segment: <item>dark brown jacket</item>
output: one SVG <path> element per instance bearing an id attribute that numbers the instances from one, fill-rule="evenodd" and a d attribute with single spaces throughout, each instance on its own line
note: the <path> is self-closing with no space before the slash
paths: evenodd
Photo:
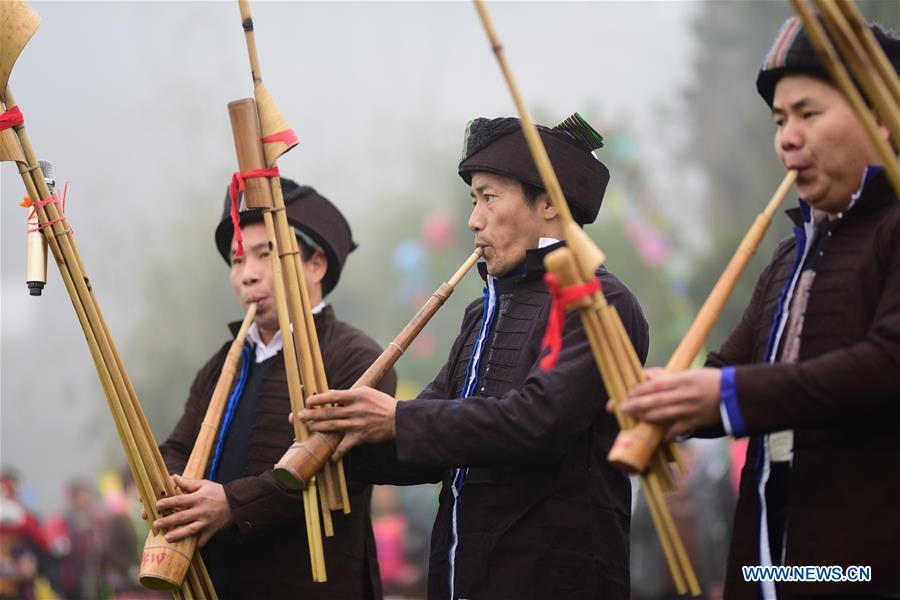
<path id="1" fill-rule="evenodd" d="M 605 458 L 618 430 L 615 420 L 603 409 L 607 397 L 577 312 L 566 315 L 562 354 L 551 373 L 540 368 L 541 344 L 551 303 L 538 251 L 528 253 L 526 274 L 499 280 L 499 308 L 482 362 L 476 395 L 460 400 L 464 377 L 481 327 L 484 299 L 469 304 L 447 363 L 416 400 L 399 403 L 396 418 L 396 450 L 367 475 L 377 482 L 414 483 L 417 477 L 444 482 L 432 536 L 428 595 L 431 600 L 448 599 L 452 500 L 449 474 L 454 466 L 468 467 L 459 505 L 459 543 L 456 558 L 455 597 L 472 600 L 619 599 L 628 598 L 628 535 L 631 496 L 628 477 L 612 468 Z M 598 271 L 606 299 L 616 307 L 642 360 L 648 351 L 648 327 L 635 297 L 618 279 L 603 268 Z M 400 461 L 389 474 L 391 461 Z"/>
<path id="2" fill-rule="evenodd" d="M 349 482 L 352 512 L 349 516 L 333 511 L 334 537 L 324 539 L 325 557 L 328 579 L 327 583 L 312 583 L 301 494 L 284 489 L 272 476 L 272 467 L 292 443 L 293 431 L 287 419 L 290 406 L 283 360 L 279 352 L 263 383 L 256 421 L 251 437 L 245 477 L 226 483 L 224 487 L 234 518 L 240 546 L 240 565 L 235 568 L 230 584 L 231 596 L 236 598 L 349 599 L 382 597 L 369 506 L 371 486 Z M 336 319 L 332 308 L 327 305 L 315 320 L 329 385 L 335 389 L 348 389 L 382 351 L 377 344 L 362 332 Z M 181 473 L 192 448 L 230 343 L 222 347 L 197 374 L 182 416 L 170 437 L 161 447 L 166 464 L 172 473 Z M 378 388 L 393 395 L 396 387 L 396 374 L 391 370 Z"/>
<path id="3" fill-rule="evenodd" d="M 765 362 L 773 323 L 803 242 L 802 227 L 796 230 L 797 241 L 784 241 L 762 274 L 743 318 L 718 352 L 709 354 L 709 365 L 736 365 L 735 378 L 738 402 L 747 434 L 752 436 L 742 477 L 726 580 L 726 598 L 757 599 L 757 585 L 744 583 L 740 566 L 759 564 L 758 539 L 760 502 L 757 487 L 763 465 L 762 434 L 793 428 L 794 450 L 789 487 L 785 565 L 872 566 L 872 583 L 807 583 L 782 586 L 784 594 L 839 593 L 849 594 L 900 593 L 900 206 L 882 172 L 868 181 L 859 200 L 840 220 L 820 255 L 802 330 L 800 352 L 797 364 L 750 364 Z M 800 213 L 788 211 L 799 226 Z"/>

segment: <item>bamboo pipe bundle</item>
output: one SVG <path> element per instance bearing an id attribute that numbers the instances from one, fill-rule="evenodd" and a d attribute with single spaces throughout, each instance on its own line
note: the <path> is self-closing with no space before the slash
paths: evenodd
<path id="1" fill-rule="evenodd" d="M 298 240 L 288 222 L 279 177 L 269 177 L 271 202 L 263 212 L 269 241 L 273 244 L 273 263 L 280 328 L 285 342 L 285 362 L 294 361 L 296 367 L 288 368 L 289 388 L 293 413 L 303 407 L 308 397 L 327 390 L 328 386 L 304 275 Z M 328 463 L 322 472 L 321 491 L 314 481 L 303 492 L 313 578 L 317 582 L 327 581 L 317 503 L 321 501 L 321 518 L 326 537 L 334 535 L 330 510 L 343 510 L 344 514 L 349 514 L 351 507 L 342 463 Z M 278 157 L 297 144 L 297 139 L 263 83 L 248 0 L 238 0 L 251 68 L 260 134 L 264 167 L 274 168 Z M 295 440 L 302 441 L 309 437 L 305 426 L 294 419 Z M 288 345 L 293 347 L 292 356 L 288 353 Z M 289 384 L 293 377 L 295 381 L 294 387 Z"/>
<path id="2" fill-rule="evenodd" d="M 257 305 L 253 302 L 248 308 L 241 326 L 227 353 L 220 376 L 215 387 L 193 448 L 183 472 L 183 477 L 190 479 L 203 479 L 205 474 L 209 458 L 240 360 L 247 333 L 255 317 Z M 144 585 L 153 589 L 166 588 L 170 585 L 177 587 L 181 584 L 173 574 L 178 572 L 178 563 L 196 557 L 197 537 L 192 536 L 182 541 L 171 543 L 166 541 L 164 536 L 151 531 L 145 543 L 143 555 L 155 558 L 145 562 L 141 571 L 141 580 Z"/>
<path id="3" fill-rule="evenodd" d="M 177 493 L 170 479 L 137 397 L 101 312 L 67 221 L 47 187 L 23 122 L 3 132 L 3 150 L 0 159 L 15 161 L 29 197 L 35 199 L 34 209 L 82 328 L 119 436 L 143 503 L 149 515 L 155 520 L 158 516 L 156 502 L 159 498 Z M 17 106 L 7 82 L 15 61 L 40 23 L 40 19 L 25 1 L 15 0 L 0 5 L 0 80 L 0 111 L 13 113 Z M 178 598 L 215 598 L 216 594 L 202 561 L 198 559 L 182 561 L 182 568 L 189 574 L 189 583 L 175 593 Z"/>
<path id="4" fill-rule="evenodd" d="M 571 307 L 578 309 L 594 356 L 611 400 L 616 405 L 625 399 L 628 389 L 643 378 L 642 366 L 628 338 L 621 320 L 614 307 L 610 306 L 601 293 L 596 292 L 575 302 Z M 667 463 L 660 453 L 658 459 L 640 478 L 652 519 L 657 530 L 666 560 L 678 593 L 698 596 L 701 591 L 695 573 L 663 499 L 663 492 L 674 487 Z M 545 256 L 545 264 L 560 286 L 567 287 L 586 283 L 588 280 L 581 276 L 572 251 L 567 248 L 561 248 Z M 616 410 L 616 417 L 623 432 L 633 425 L 633 419 Z"/>
<path id="5" fill-rule="evenodd" d="M 895 148 L 900 148 L 900 79 L 851 0 L 844 0 L 834 3 L 816 0 L 816 6 L 821 10 L 822 22 L 818 20 L 805 0 L 790 0 L 803 24 L 804 30 L 834 84 L 842 91 L 863 127 L 884 166 L 887 175 L 896 193 L 900 197 L 900 161 L 891 146 L 879 136 L 875 119 L 835 48 L 832 39 L 838 45 L 847 63 L 890 132 Z M 826 33 L 826 27 L 831 34 L 831 40 Z"/>
<path id="6" fill-rule="evenodd" d="M 351 387 L 376 386 L 392 367 L 453 292 L 460 281 L 482 255 L 481 248 L 475 250 L 449 280 L 438 288 L 382 353 Z M 339 433 L 326 434 L 317 432 L 306 440 L 295 442 L 275 467 L 275 476 L 285 486 L 294 489 L 302 489 L 327 462 L 343 439 L 343 434 Z"/>
<path id="7" fill-rule="evenodd" d="M 682 371 L 689 368 L 699 353 L 747 265 L 756 252 L 775 214 L 787 195 L 797 176 L 797 171 L 789 171 L 763 211 L 756 218 L 684 336 L 666 366 L 668 372 Z M 633 427 L 622 428 L 608 456 L 609 461 L 625 470 L 634 473 L 642 473 L 651 462 L 659 449 L 666 431 L 666 427 L 640 422 Z"/>
<path id="8" fill-rule="evenodd" d="M 244 196 L 247 207 L 262 209 L 267 238 L 270 245 L 276 310 L 283 342 L 283 351 L 291 409 L 297 411 L 303 407 L 305 398 L 303 389 L 308 382 L 314 385 L 311 365 L 307 364 L 308 348 L 304 357 L 297 345 L 307 341 L 298 335 L 305 327 L 305 317 L 298 313 L 303 307 L 291 306 L 291 301 L 299 301 L 297 269 L 291 258 L 300 256 L 292 253 L 291 239 L 296 239 L 293 233 L 278 235 L 274 215 L 285 211 L 276 211 L 275 187 L 263 178 L 249 180 Z M 230 102 L 228 106 L 240 173 L 266 168 L 257 106 L 253 98 Z M 303 503 L 313 581 L 326 581 L 319 502 L 318 486 L 313 484 L 303 491 Z M 297 439 L 306 439 L 308 432 L 303 424 L 294 422 L 294 432 Z M 251 187 L 249 181 L 260 181 L 263 185 Z M 276 179 L 279 198 L 281 193 L 280 182 Z M 285 273 L 293 273 L 293 280 L 289 281 Z"/>
<path id="9" fill-rule="evenodd" d="M 160 498 L 178 493 L 172 483 L 134 389 L 113 341 L 98 304 L 67 221 L 55 202 L 44 203 L 40 201 L 33 204 L 39 221 L 44 225 L 42 231 L 47 240 L 82 328 L 116 427 L 144 506 L 150 518 L 154 520 L 159 517 L 155 502 Z M 40 174 L 39 165 L 24 127 L 21 123 L 13 128 L 23 159 L 17 164 L 29 197 L 47 200 L 51 195 L 43 178 Z M 189 583 L 177 593 L 179 597 L 202 598 L 217 598 L 201 558 L 192 561 L 188 558 L 179 562 L 177 568 L 183 581 L 185 573 L 189 574 Z M 11 90 L 7 86 L 0 105 L 3 111 L 12 110 L 16 105 Z M 154 562 L 155 555 L 143 555 L 142 565 Z M 171 583 L 167 583 L 165 589 L 178 589 Z"/>
<path id="10" fill-rule="evenodd" d="M 574 221 L 569 210 L 549 158 L 516 84 L 490 17 L 483 0 L 473 0 L 487 35 L 518 110 L 524 135 L 530 151 L 550 200 L 558 213 L 567 247 L 550 254 L 544 259 L 549 272 L 554 272 L 560 285 L 567 286 L 591 281 L 604 258 L 603 253 Z M 643 375 L 640 364 L 615 310 L 607 305 L 601 293 L 594 293 L 584 302 L 578 301 L 582 322 L 589 339 L 594 357 L 611 398 L 624 399 L 627 389 L 626 385 L 636 383 Z M 680 593 L 700 594 L 700 588 L 662 497 L 663 490 L 671 488 L 673 483 L 667 462 L 663 460 L 655 465 L 652 471 L 642 478 L 655 525 L 661 540 L 673 578 Z M 616 415 L 621 427 L 630 426 L 632 421 L 617 411 Z M 672 446 L 671 454 L 677 461 L 678 451 Z"/>

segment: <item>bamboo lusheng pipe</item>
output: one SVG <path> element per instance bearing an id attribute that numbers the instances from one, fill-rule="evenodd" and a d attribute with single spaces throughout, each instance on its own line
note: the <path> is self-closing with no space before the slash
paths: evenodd
<path id="1" fill-rule="evenodd" d="M 291 265 L 285 263 L 280 239 L 276 232 L 272 210 L 275 205 L 273 187 L 261 177 L 247 180 L 244 200 L 248 207 L 262 209 L 267 238 L 272 248 L 270 255 L 272 267 L 276 309 L 283 342 L 283 354 L 290 400 L 292 411 L 304 407 L 301 365 L 298 361 L 297 339 L 291 332 L 292 318 L 288 304 L 288 297 L 284 277 L 284 269 Z M 245 172 L 265 168 L 266 164 L 262 144 L 257 105 L 253 99 L 244 99 L 229 103 L 228 107 L 240 172 Z M 324 557 L 319 526 L 318 493 L 314 486 L 302 494 L 313 581 L 324 581 L 325 574 Z M 305 439 L 308 434 L 304 425 L 295 423 L 294 428 L 295 439 Z M 301 328 L 306 320 L 297 319 Z M 250 186 L 251 180 L 261 185 Z"/>
<path id="2" fill-rule="evenodd" d="M 257 305 L 253 302 L 248 308 L 241 326 L 228 351 L 193 448 L 183 472 L 183 477 L 190 479 L 203 479 L 232 385 L 241 357 L 247 333 L 255 317 Z M 167 542 L 164 537 L 150 532 L 145 543 L 143 556 L 157 556 L 156 560 L 143 561 L 140 576 L 141 583 L 150 589 L 178 589 L 181 583 L 178 578 L 183 562 L 192 560 L 195 555 L 198 538 L 194 535 L 174 543 Z"/>
<path id="3" fill-rule="evenodd" d="M 7 131 L 14 135 L 14 152 L 9 154 L 7 142 L 12 143 L 13 138 L 6 136 L 3 159 L 15 159 L 29 196 L 36 200 L 35 211 L 40 222 L 45 224 L 42 231 L 50 247 L 84 333 L 130 467 L 146 509 L 154 519 L 158 516 L 155 503 L 158 497 L 173 494 L 174 490 L 131 382 L 113 342 L 107 325 L 96 301 L 83 264 L 64 216 L 54 203 L 42 204 L 51 196 L 22 123 Z M 1 55 L 3 85 L 0 89 L 0 106 L 4 111 L 15 108 L 16 103 L 6 81 L 17 57 L 40 22 L 36 14 L 25 2 L 5 2 L 0 8 L 2 13 L 0 39 L 4 40 Z M 185 594 L 198 598 L 216 598 L 202 561 L 198 560 L 190 569 L 195 586 L 186 588 Z"/>
<path id="4" fill-rule="evenodd" d="M 38 203 L 35 207 L 40 223 L 54 223 L 42 229 L 53 254 L 81 325 L 118 433 L 144 505 L 152 519 L 158 518 L 155 503 L 158 498 L 176 493 L 164 469 L 159 468 L 163 463 L 135 393 L 99 308 L 66 220 L 54 203 L 42 205 Z M 51 195 L 42 176 L 38 176 L 39 167 L 23 124 L 13 128 L 26 161 L 17 164 L 28 194 L 34 198 L 45 199 Z M 210 581 L 201 561 L 191 568 L 197 581 L 202 584 Z M 193 598 L 216 598 L 210 582 L 209 588 L 190 589 Z M 3 109 L 12 108 L 16 105 L 11 91 L 7 86 Z"/>
<path id="5" fill-rule="evenodd" d="M 791 3 L 802 22 L 805 32 L 834 84 L 843 93 L 860 122 L 876 151 L 895 192 L 900 196 L 900 165 L 889 145 L 878 134 L 875 119 L 853 82 L 830 41 L 822 25 L 804 0 L 791 0 Z"/>
<path id="6" fill-rule="evenodd" d="M 824 23 L 854 76 L 872 103 L 880 118 L 890 132 L 893 139 L 900 145 L 900 105 L 895 99 L 890 88 L 890 83 L 881 77 L 874 58 L 869 56 L 866 45 L 851 26 L 844 13 L 833 0 L 826 2 L 815 0 L 815 4 L 823 18 Z"/>
<path id="7" fill-rule="evenodd" d="M 600 291 L 589 295 L 568 306 L 579 311 L 591 348 L 610 398 L 614 401 L 621 401 L 626 396 L 629 384 L 640 380 L 643 375 L 641 364 L 630 343 L 625 343 L 627 339 L 623 325 L 614 307 L 608 304 Z M 668 566 L 679 594 L 690 593 L 695 596 L 700 594 L 700 586 L 662 497 L 663 490 L 673 487 L 667 464 L 662 460 L 660 467 L 640 476 L 653 521 L 659 535 Z M 569 248 L 561 248 L 548 254 L 545 258 L 545 264 L 560 286 L 565 287 L 584 283 L 585 279 L 579 272 L 574 259 L 574 254 Z M 621 428 L 631 426 L 632 418 L 616 410 L 616 417 Z"/>
<path id="8" fill-rule="evenodd" d="M 320 353 L 296 238 L 288 223 L 279 178 L 275 177 L 269 179 L 274 204 L 264 213 L 269 233 L 274 235 L 276 254 L 281 263 L 287 295 L 285 301 L 289 321 L 286 329 L 284 320 L 280 320 L 283 338 L 293 337 L 302 385 L 297 396 L 292 395 L 292 410 L 298 409 L 308 396 L 327 389 Z M 296 137 L 263 84 L 256 46 L 251 13 L 247 0 L 238 0 L 251 69 L 257 107 L 258 121 L 262 136 L 265 166 L 275 167 L 277 158 L 297 144 Z M 318 494 L 315 484 L 303 491 L 314 582 L 327 580 L 316 499 Z M 343 472 L 332 466 L 327 474 L 322 491 L 322 518 L 326 535 L 334 535 L 329 508 L 342 506 L 346 514 L 350 509 Z M 295 421 L 295 438 L 302 441 L 308 435 L 305 426 Z M 338 488 L 342 492 L 340 501 L 336 498 L 335 478 L 340 480 Z M 286 363 L 290 358 L 285 354 Z"/>
<path id="9" fill-rule="evenodd" d="M 754 256 L 775 215 L 797 178 L 797 171 L 789 171 L 763 211 L 758 215 L 688 329 L 666 366 L 668 372 L 684 371 L 689 368 L 705 343 L 711 331 L 751 258 Z M 629 472 L 638 473 L 644 471 L 662 442 L 667 428 L 662 426 L 639 421 L 633 428 L 622 429 L 608 456 L 610 462 Z"/>
<path id="10" fill-rule="evenodd" d="M 480 248 L 474 251 L 447 282 L 442 284 L 416 313 L 410 321 L 381 354 L 351 387 L 356 388 L 364 386 L 375 387 L 395 364 L 418 335 L 454 291 L 457 285 L 483 254 Z M 275 466 L 275 477 L 286 487 L 297 489 L 303 488 L 331 457 L 343 438 L 343 433 L 314 433 L 307 440 L 294 443 Z"/>

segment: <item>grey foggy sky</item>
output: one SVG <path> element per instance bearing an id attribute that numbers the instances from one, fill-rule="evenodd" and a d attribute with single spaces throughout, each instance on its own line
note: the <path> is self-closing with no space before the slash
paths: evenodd
<path id="1" fill-rule="evenodd" d="M 128 262 L 178 244 L 167 225 L 176 215 L 190 213 L 199 234 L 209 238 L 220 209 L 221 195 L 235 163 L 226 103 L 252 94 L 247 54 L 236 2 L 32 2 L 44 21 L 11 73 L 10 84 L 23 111 L 31 140 L 40 157 L 53 160 L 59 182 L 70 181 L 68 217 L 115 339 L 134 315 L 128 283 Z M 282 172 L 322 188 L 358 223 L 376 209 L 367 200 L 373 190 L 400 189 L 429 175 L 410 173 L 410 153 L 420 146 L 459 149 L 465 122 L 475 116 L 514 115 L 514 107 L 474 9 L 469 2 L 251 2 L 264 81 L 302 141 L 300 146 L 278 161 Z M 593 105 L 609 120 L 624 119 L 635 127 L 649 161 L 665 173 L 666 148 L 657 143 L 667 127 L 658 109 L 674 102 L 690 71 L 691 34 L 687 26 L 698 5 L 689 2 L 495 3 L 488 4 L 527 103 L 558 119 Z M 46 297 L 29 299 L 24 284 L 24 211 L 16 205 L 25 191 L 13 164 L 2 164 L 2 251 L 0 463 L 17 465 L 39 490 L 41 507 L 57 507 L 61 480 L 71 474 L 89 474 L 106 460 L 97 439 L 112 432 L 112 421 L 85 422 L 104 401 L 78 323 L 51 259 Z M 212 260 L 208 257 L 178 256 L 177 261 Z M 364 246 L 365 236 L 380 234 L 357 227 Z M 179 277 L 178 262 L 172 263 L 170 276 Z M 41 396 L 26 393 L 40 382 Z"/>

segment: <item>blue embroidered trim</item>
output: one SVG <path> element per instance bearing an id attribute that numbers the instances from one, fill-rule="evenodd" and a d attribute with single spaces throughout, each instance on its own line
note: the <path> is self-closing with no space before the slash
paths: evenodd
<path id="1" fill-rule="evenodd" d="M 207 478 L 211 481 L 215 481 L 216 472 L 221 455 L 225 439 L 234 417 L 239 400 L 241 396 L 247 380 L 251 361 L 251 349 L 249 345 L 245 345 L 242 351 L 242 359 L 239 378 L 230 397 L 220 425 L 216 446 Z"/>
<path id="2" fill-rule="evenodd" d="M 725 407 L 731 429 L 730 434 L 735 437 L 743 437 L 747 434 L 743 418 L 738 401 L 735 377 L 735 367 L 729 366 L 721 369 L 721 377 L 720 392 L 721 400 Z"/>

